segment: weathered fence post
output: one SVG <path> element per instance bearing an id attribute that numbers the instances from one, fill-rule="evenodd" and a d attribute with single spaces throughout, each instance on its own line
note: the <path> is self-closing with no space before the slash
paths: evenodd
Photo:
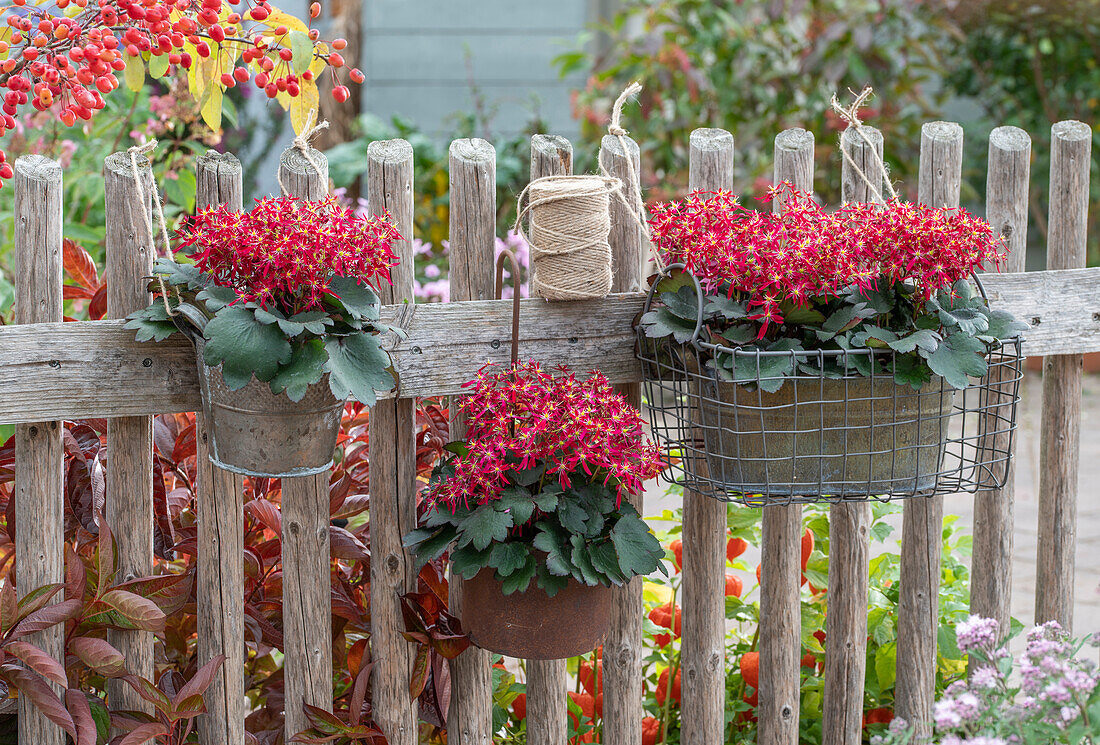
<path id="1" fill-rule="evenodd" d="M 494 292 L 496 154 L 492 144 L 480 139 L 463 139 L 452 142 L 449 151 L 450 183 L 450 296 L 453 301 L 492 299 Z M 456 745 L 492 745 L 492 717 L 490 653 L 476 647 L 471 647 L 451 661 L 451 701 L 448 730 Z M 462 583 L 460 576 L 451 575 L 450 600 L 452 612 L 461 619 Z M 457 401 L 452 400 L 451 439 L 464 439 L 466 430 L 465 418 L 453 412 Z"/>
<path id="2" fill-rule="evenodd" d="M 156 249 L 147 229 L 154 183 L 149 160 L 143 156 L 136 158 L 142 186 L 136 183 L 130 153 L 120 152 L 108 156 L 105 161 L 106 245 L 107 318 L 121 318 L 148 305 L 151 296 L 146 287 Z M 110 462 L 106 477 L 107 520 L 116 542 L 118 557 L 116 583 L 151 575 L 153 567 L 152 529 L 152 472 L 153 464 L 152 415 L 109 419 L 107 445 Z M 124 655 L 129 672 L 151 680 L 154 676 L 154 641 L 151 633 L 143 631 L 108 630 L 108 640 Z M 151 711 L 151 705 L 120 679 L 108 681 L 108 696 L 114 707 L 124 710 Z"/>
<path id="3" fill-rule="evenodd" d="M 866 665 L 867 605 L 871 508 L 869 502 L 838 502 L 830 507 L 829 524 L 828 611 L 826 618 L 826 651 L 823 711 L 823 742 L 838 745 L 858 745 L 862 740 L 862 722 Z M 882 171 L 883 137 L 877 129 L 865 125 L 862 129 L 870 144 L 853 128 L 846 129 L 841 136 L 841 146 L 855 164 L 854 168 L 845 157 L 842 166 L 842 200 L 849 203 L 869 203 L 881 201 L 883 185 Z M 865 182 L 859 172 L 873 180 L 873 186 Z"/>
<path id="4" fill-rule="evenodd" d="M 1050 355 L 1044 360 L 1040 453 L 1039 511 L 1035 623 L 1057 620 L 1068 631 L 1072 631 L 1076 536 L 1076 510 L 1079 462 L 1083 355 Z M 1062 121 L 1052 125 L 1047 260 L 1047 270 L 1085 268 L 1092 132 L 1088 125 L 1075 121 Z"/>
<path id="5" fill-rule="evenodd" d="M 801 562 L 802 511 L 800 505 L 773 505 L 762 509 L 762 555 L 761 562 L 759 666 L 758 742 L 762 745 L 795 745 L 798 741 L 800 700 Z M 790 181 L 798 190 L 813 191 L 814 135 L 804 129 L 787 129 L 775 137 L 774 179 L 776 183 Z M 782 207 L 778 200 L 772 207 L 777 211 Z"/>
<path id="6" fill-rule="evenodd" d="M 681 740 L 684 745 L 711 745 L 724 742 L 725 670 L 725 557 L 727 505 L 722 501 L 685 489 L 683 497 L 682 570 L 683 611 L 681 653 L 682 706 L 681 711 Z M 689 191 L 733 190 L 734 137 L 723 129 L 699 128 L 690 134 Z"/>
<path id="7" fill-rule="evenodd" d="M 900 595 L 898 611 L 897 678 L 895 689 L 895 714 L 915 726 L 917 742 L 927 741 L 931 735 L 931 719 L 936 671 L 943 518 L 943 497 L 907 499 L 904 507 L 900 575 Z M 957 123 L 933 122 L 922 125 L 918 189 L 920 203 L 934 208 L 959 206 L 964 131 Z"/>
<path id="8" fill-rule="evenodd" d="M 246 700 L 244 694 L 244 661 L 243 476 L 215 467 L 209 460 L 208 434 L 202 411 L 196 413 L 196 443 L 198 538 L 197 580 L 196 584 L 198 665 L 202 665 L 219 655 L 225 655 L 225 661 L 205 695 L 207 713 L 197 720 L 200 742 L 243 745 Z M 196 161 L 196 209 L 224 204 L 232 210 L 241 210 L 243 205 L 243 171 L 240 163 L 234 155 L 208 151 Z"/>
<path id="9" fill-rule="evenodd" d="M 566 741 L 568 729 L 567 710 L 567 673 L 565 660 L 528 660 L 526 664 L 527 682 L 527 740 L 529 745 L 557 745 Z M 539 178 L 557 175 L 568 175 L 572 173 L 573 151 L 571 143 L 565 137 L 536 134 L 531 139 L 530 179 L 534 181 Z M 529 260 L 528 269 L 528 286 L 533 289 L 534 264 Z"/>
<path id="10" fill-rule="evenodd" d="M 402 546 L 402 537 L 416 526 L 416 401 L 410 397 L 376 402 L 369 417 L 371 592 L 371 656 L 373 663 L 373 717 L 391 745 L 414 745 L 417 741 L 417 705 L 407 689 L 415 653 L 400 633 L 404 627 L 400 596 L 417 588 L 414 560 Z M 392 246 L 400 262 L 391 272 L 392 286 L 380 282 L 379 293 L 383 304 L 414 302 L 414 259 L 411 240 L 413 233 L 413 149 L 405 140 L 373 141 L 368 148 L 368 204 L 373 215 L 384 215 L 387 211 L 403 239 Z"/>
<path id="11" fill-rule="evenodd" d="M 642 623 L 644 611 L 642 577 L 636 577 L 616 591 L 611 613 L 610 630 L 605 640 L 603 656 L 604 704 L 604 741 L 610 745 L 633 745 L 641 741 L 642 699 Z M 611 230 L 609 236 L 613 265 L 612 293 L 639 291 L 644 287 L 643 269 L 647 240 L 638 219 L 619 197 L 611 199 Z M 613 176 L 623 181 L 623 193 L 628 195 L 637 188 L 640 169 L 640 151 L 631 138 L 607 135 L 603 137 L 599 158 L 605 169 Z M 641 408 L 641 391 L 639 382 L 615 386 L 634 407 Z M 640 513 L 644 507 L 640 496 L 630 499 Z"/>
<path id="12" fill-rule="evenodd" d="M 329 472 L 311 476 L 282 479 L 282 533 L 285 708 L 285 738 L 288 743 L 293 736 L 309 726 L 303 710 L 305 704 L 332 711 L 332 646 L 329 525 L 330 521 Z M 282 154 L 279 171 L 280 179 L 291 195 L 310 200 L 322 199 L 327 193 L 327 159 L 320 151 L 312 150 L 311 156 L 324 172 L 320 174 L 299 150 L 290 147 Z"/>
<path id="13" fill-rule="evenodd" d="M 983 490 L 976 493 L 974 503 L 973 562 L 971 572 L 971 613 L 998 620 L 1000 639 L 1008 633 L 1010 624 L 1014 522 L 1013 516 L 1015 467 L 1010 465 L 1005 486 L 997 490 Z M 1016 127 L 1003 126 L 992 130 L 989 140 L 986 204 L 986 217 L 996 233 L 1005 237 L 1008 258 L 1002 270 L 1006 272 L 1023 272 L 1025 267 L 1027 237 L 1031 140 L 1025 131 Z M 1009 432 L 993 434 L 992 448 L 1007 451 Z M 994 373 L 994 385 L 1012 373 L 999 366 Z M 992 427 L 999 429 L 1007 428 L 993 418 Z"/>
<path id="14" fill-rule="evenodd" d="M 19 598 L 42 585 L 64 582 L 64 454 L 61 421 L 15 425 L 15 516 L 16 582 Z M 16 296 L 14 324 L 61 322 L 63 318 L 62 267 L 63 186 L 61 165 L 38 155 L 27 155 L 15 161 L 14 251 Z M 66 740 L 64 731 L 44 717 L 25 695 L 19 698 L 19 741 L 39 745 L 63 745 Z M 64 665 L 64 627 L 58 626 L 32 634 L 27 640 Z"/>

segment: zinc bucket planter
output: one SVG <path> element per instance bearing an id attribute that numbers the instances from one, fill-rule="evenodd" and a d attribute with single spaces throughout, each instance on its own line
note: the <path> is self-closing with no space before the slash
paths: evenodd
<path id="1" fill-rule="evenodd" d="M 527 659 L 561 659 L 589 653 L 601 644 L 609 628 L 612 588 L 604 585 L 588 586 L 571 578 L 552 598 L 533 581 L 526 591 L 503 595 L 501 581 L 496 578 L 494 568 L 485 568 L 463 583 L 462 626 L 476 646 L 503 655 Z"/>
<path id="2" fill-rule="evenodd" d="M 788 380 L 773 394 L 752 386 L 700 376 L 698 380 L 698 418 L 710 476 L 724 483 L 732 490 L 749 494 L 766 493 L 777 496 L 820 494 L 836 496 L 918 493 L 934 489 L 942 467 L 956 392 L 936 376 L 918 390 L 896 383 L 892 377 L 883 376 L 830 379 L 807 377 Z"/>
<path id="3" fill-rule="evenodd" d="M 285 394 L 273 395 L 268 384 L 252 378 L 246 386 L 234 391 L 229 389 L 223 378 L 220 366 L 210 367 L 204 361 L 204 340 L 200 334 L 193 337 L 195 345 L 203 411 L 208 426 L 210 459 L 213 464 L 230 471 L 250 476 L 273 477 L 297 477 L 321 473 L 331 468 L 345 402 L 332 395 L 327 376 L 309 387 L 301 401 L 293 402 Z"/>

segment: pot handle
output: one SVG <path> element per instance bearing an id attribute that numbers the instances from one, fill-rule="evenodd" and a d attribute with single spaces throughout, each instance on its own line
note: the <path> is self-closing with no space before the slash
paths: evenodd
<path id="1" fill-rule="evenodd" d="M 496 276 L 495 295 L 498 300 L 502 298 L 503 284 L 504 262 L 506 258 L 511 261 L 511 270 L 513 281 L 513 307 L 511 335 L 511 363 L 514 368 L 519 362 L 518 346 L 519 340 L 519 325 L 521 293 L 520 292 L 521 282 L 518 262 L 513 252 L 509 249 L 503 249 L 496 261 Z"/>
<path id="2" fill-rule="evenodd" d="M 175 314 L 170 318 L 179 331 L 185 335 L 194 344 L 197 337 L 202 337 L 209 319 L 198 307 L 189 303 L 180 303 L 174 308 Z"/>
<path id="3" fill-rule="evenodd" d="M 688 273 L 694 283 L 697 302 L 697 313 L 695 329 L 688 343 L 693 346 L 697 346 L 703 322 L 704 297 L 699 280 L 694 274 Z M 650 311 L 657 286 L 663 278 L 669 276 L 674 269 L 685 270 L 685 263 L 675 263 L 665 267 L 650 286 L 643 308 L 643 314 Z"/>

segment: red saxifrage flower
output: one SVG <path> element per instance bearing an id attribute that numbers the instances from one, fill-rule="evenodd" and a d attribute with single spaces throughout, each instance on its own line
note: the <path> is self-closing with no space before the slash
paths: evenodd
<path id="1" fill-rule="evenodd" d="M 433 485 L 427 490 L 427 497 L 434 505 L 445 505 L 452 513 L 457 506 L 472 507 L 497 499 L 508 483 L 508 476 L 540 463 L 547 464 L 547 476 L 553 476 L 565 490 L 579 474 L 614 488 L 620 499 L 624 490 L 633 494 L 641 493 L 644 481 L 657 475 L 663 467 L 658 450 L 644 438 L 641 417 L 597 370 L 582 380 L 562 369 L 555 377 L 534 362 L 523 363 L 508 371 L 486 365 L 468 385 L 472 393 L 461 401 L 460 408 L 468 417 L 468 452 L 454 459 L 454 475 Z"/>
<path id="2" fill-rule="evenodd" d="M 402 237 L 388 219 L 376 217 L 365 218 L 342 206 L 333 195 L 314 202 L 285 197 L 259 199 L 249 212 L 232 211 L 223 205 L 207 208 L 190 220 L 180 232 L 181 244 L 201 271 L 209 273 L 217 285 L 232 288 L 243 302 L 257 302 L 266 309 L 273 305 L 287 315 L 321 308 L 326 296 L 336 296 L 329 283 L 336 277 L 352 277 L 377 289 L 379 280 L 390 281 L 390 269 L 399 263 L 390 246 Z"/>
<path id="3" fill-rule="evenodd" d="M 829 213 L 808 194 L 784 183 L 770 189 L 765 200 L 779 199 L 785 207 L 777 213 L 747 209 L 729 192 L 697 192 L 680 201 L 658 205 L 652 212 L 652 237 L 663 260 L 668 264 L 683 263 L 709 294 L 721 291 L 728 296 L 744 294 L 751 319 L 761 323 L 761 338 L 770 325 L 783 323 L 782 303 L 804 308 L 813 299 L 836 297 L 853 286 L 865 290 L 907 281 L 915 285 L 915 296 L 923 301 L 977 270 L 998 265 L 1006 257 L 1003 242 L 988 223 L 961 209 L 936 209 L 895 200 L 885 205 L 849 204 Z"/>

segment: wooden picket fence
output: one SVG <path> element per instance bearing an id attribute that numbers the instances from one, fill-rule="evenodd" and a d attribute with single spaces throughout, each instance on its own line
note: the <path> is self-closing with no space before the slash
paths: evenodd
<path id="1" fill-rule="evenodd" d="M 198 409 L 198 384 L 192 348 L 183 338 L 139 345 L 120 319 L 150 301 L 145 286 L 155 251 L 144 236 L 152 179 L 147 162 L 142 165 L 143 190 L 137 192 L 128 156 L 116 153 L 106 163 L 108 321 L 62 323 L 62 171 L 56 163 L 31 155 L 15 164 L 17 324 L 0 328 L 0 424 L 17 424 L 18 587 L 64 581 L 61 420 L 109 417 L 108 520 L 118 542 L 121 580 L 151 573 L 152 415 Z M 401 384 L 398 398 L 383 399 L 371 412 L 371 596 L 374 717 L 393 745 L 411 745 L 417 741 L 417 708 L 406 691 L 413 655 L 402 635 L 398 596 L 414 587 L 415 573 L 400 538 L 415 524 L 414 402 L 417 396 L 455 395 L 486 361 L 508 364 L 510 301 L 493 301 L 495 152 L 484 140 L 464 139 L 450 145 L 451 304 L 413 305 L 412 245 L 406 240 L 396 247 L 402 262 L 385 296 L 384 320 L 406 330 L 407 338 L 388 341 Z M 1062 122 L 1053 126 L 1047 271 L 1023 274 L 1031 139 L 1017 127 L 999 127 L 990 137 L 986 216 L 1011 245 L 1008 272 L 984 278 L 991 302 L 1032 323 L 1024 353 L 1045 356 L 1036 619 L 1071 623 L 1083 352 L 1100 350 L 1100 270 L 1084 268 L 1091 129 L 1080 122 Z M 224 653 L 227 662 L 208 694 L 199 732 L 203 745 L 244 745 L 242 478 L 210 466 L 200 422 L 198 457 L 198 601 L 200 663 Z M 327 474 L 283 480 L 283 576 L 287 739 L 306 727 L 302 704 L 332 707 Z M 641 369 L 634 356 L 633 321 L 642 305 L 647 246 L 642 230 L 617 200 L 613 205 L 614 294 L 602 300 L 570 303 L 522 302 L 521 355 L 583 371 L 597 366 L 639 406 Z M 682 743 L 722 744 L 725 703 L 725 504 L 689 492 L 684 496 L 682 670 Z M 860 743 L 866 652 L 869 506 L 844 502 L 831 508 L 823 741 L 829 745 Z M 798 743 L 800 638 L 800 506 L 764 508 L 760 638 L 759 742 L 768 745 Z M 912 722 L 928 722 L 933 701 L 943 500 L 909 499 L 904 508 L 895 713 Z M 603 743 L 635 745 L 642 740 L 642 582 L 638 578 L 618 592 L 604 654 Z M 1013 527 L 1011 482 L 1005 489 L 976 495 L 972 610 L 1008 625 Z M 486 745 L 492 741 L 489 653 L 473 648 L 454 660 L 448 741 L 460 745 Z M 402 236 L 413 234 L 413 151 L 407 141 L 374 142 L 368 151 L 370 209 L 390 212 Z M 963 134 L 958 124 L 935 122 L 922 128 L 919 201 L 936 207 L 959 204 Z M 531 661 L 528 665 L 528 741 L 533 745 L 562 745 L 567 738 L 565 661 Z M 734 138 L 723 130 L 697 129 L 690 138 L 690 188 L 733 189 Z M 242 205 L 241 166 L 234 157 L 210 153 L 198 162 L 198 204 Z M 775 179 L 812 189 L 814 137 L 795 128 L 775 139 Z M 572 146 L 563 137 L 532 137 L 531 178 L 572 172 Z M 318 198 L 327 182 L 292 148 L 281 158 L 282 179 L 298 197 Z M 629 187 L 641 164 L 636 143 L 609 137 L 602 144 L 602 162 Z M 118 631 L 111 636 L 136 674 L 153 675 L 153 640 L 149 633 Z M 63 745 L 60 731 L 24 705 L 20 719 L 21 742 Z M 843 144 L 867 172 L 873 170 L 870 145 L 848 133 Z M 841 175 L 845 200 L 868 199 L 868 190 L 846 165 Z M 121 708 L 140 708 L 132 691 L 114 685 L 108 695 Z M 57 655 L 62 640 L 56 635 L 41 642 Z M 451 598 L 460 612 L 462 583 L 455 581 Z"/>

